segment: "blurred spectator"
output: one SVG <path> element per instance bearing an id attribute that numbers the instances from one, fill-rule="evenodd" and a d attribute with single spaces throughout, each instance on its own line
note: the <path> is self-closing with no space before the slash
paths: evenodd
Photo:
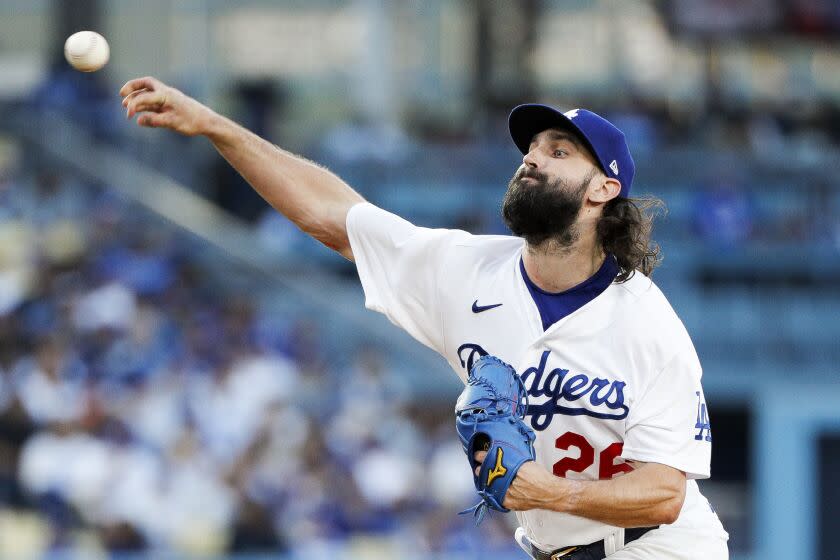
<path id="1" fill-rule="evenodd" d="M 135 319 L 136 311 L 136 298 L 134 293 L 124 285 L 117 283 L 110 283 L 99 287 L 95 288 L 82 296 L 74 306 L 73 315 L 74 326 L 81 331 L 89 331 L 106 330 L 123 331 L 127 330 Z"/>
<path id="2" fill-rule="evenodd" d="M 190 400 L 190 411 L 195 420 L 203 442 L 218 463 L 225 465 L 234 460 L 247 448 L 274 403 L 283 402 L 290 397 L 297 378 L 297 373 L 292 365 L 284 359 L 277 357 L 250 355 L 241 355 L 195 388 Z"/>
<path id="3" fill-rule="evenodd" d="M 85 366 L 62 339 L 54 337 L 43 340 L 37 347 L 34 356 L 25 356 L 16 363 L 13 369 L 13 376 L 17 395 L 23 407 L 31 420 L 38 424 L 49 424 L 55 422 L 67 423 L 80 420 L 84 410 L 84 399 L 87 370 Z"/>

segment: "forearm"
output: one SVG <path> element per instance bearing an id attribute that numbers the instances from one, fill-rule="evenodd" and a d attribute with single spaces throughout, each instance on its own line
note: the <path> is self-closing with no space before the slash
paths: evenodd
<path id="1" fill-rule="evenodd" d="M 203 135 L 208 137 L 220 153 L 249 183 L 265 200 L 294 223 L 303 231 L 352 260 L 352 254 L 346 229 L 346 219 L 349 208 L 364 199 L 334 174 L 305 159 L 282 150 L 181 92 L 152 77 L 144 77 L 128 81 L 120 90 L 127 118 L 139 113 L 138 124 L 145 127 L 166 128 L 187 136 Z"/>
<path id="2" fill-rule="evenodd" d="M 575 515 L 621 527 L 642 527 L 672 523 L 678 516 L 684 502 L 686 481 L 684 473 L 668 466 L 653 463 L 641 464 L 633 471 L 613 479 L 596 481 L 579 481 L 556 477 L 543 467 L 534 462 L 528 462 L 522 466 L 507 493 L 504 506 L 517 510 L 546 509 Z"/>
<path id="3" fill-rule="evenodd" d="M 352 260 L 352 255 L 346 229 L 346 215 L 351 207 L 364 199 L 336 175 L 312 162 L 281 149 L 230 120 L 213 112 L 201 133 L 209 138 L 219 152 L 270 205 L 289 219 L 303 231 Z"/>
<path id="4" fill-rule="evenodd" d="M 639 469 L 613 479 L 600 481 L 581 481 L 558 479 L 564 487 L 554 504 L 556 510 L 622 527 L 634 527 L 649 526 L 673 523 L 679 515 L 685 496 L 685 478 L 680 472 L 662 465 L 646 464 Z"/>

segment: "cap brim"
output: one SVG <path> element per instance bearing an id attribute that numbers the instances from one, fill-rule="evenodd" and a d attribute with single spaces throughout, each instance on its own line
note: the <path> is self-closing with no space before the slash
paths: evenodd
<path id="1" fill-rule="evenodd" d="M 599 161 L 597 155 L 587 137 L 575 124 L 571 119 L 561 112 L 549 106 L 540 104 L 523 104 L 514 108 L 509 116 L 509 130 L 514 143 L 523 155 L 527 154 L 533 137 L 543 131 L 555 127 L 573 130 L 592 154 L 596 161 Z"/>

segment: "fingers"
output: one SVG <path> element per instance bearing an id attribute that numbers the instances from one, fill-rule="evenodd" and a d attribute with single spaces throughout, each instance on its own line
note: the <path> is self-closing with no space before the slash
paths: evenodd
<path id="1" fill-rule="evenodd" d="M 145 88 L 141 88 L 130 92 L 123 98 L 122 105 L 127 107 L 127 103 L 135 96 L 141 93 L 152 91 L 150 90 Z"/>
<path id="2" fill-rule="evenodd" d="M 153 91 L 139 90 L 123 100 L 123 104 L 127 110 L 126 117 L 130 118 L 137 113 L 145 111 L 159 111 L 164 108 L 167 100 L 167 95 L 166 91 Z"/>
<path id="3" fill-rule="evenodd" d="M 151 77 L 144 77 L 128 81 L 120 90 L 118 95 L 125 97 L 136 91 L 143 89 L 153 91 L 159 88 L 163 84 L 158 80 Z"/>
<path id="4" fill-rule="evenodd" d="M 139 126 L 155 128 L 158 127 L 165 127 L 169 126 L 171 117 L 167 114 L 151 113 L 145 113 L 136 119 Z"/>
<path id="5" fill-rule="evenodd" d="M 485 451 L 479 451 L 474 454 L 474 457 L 478 465 L 474 470 L 475 475 L 478 476 L 484 459 L 488 453 Z"/>
<path id="6" fill-rule="evenodd" d="M 195 136 L 201 132 L 201 126 L 202 109 L 207 113 L 207 108 L 189 98 L 176 89 L 168 86 L 156 79 L 149 77 L 128 81 L 120 90 L 120 94 L 124 96 L 122 103 L 126 108 L 126 117 L 130 119 L 139 114 L 137 122 L 141 127 L 165 127 L 187 136 Z"/>

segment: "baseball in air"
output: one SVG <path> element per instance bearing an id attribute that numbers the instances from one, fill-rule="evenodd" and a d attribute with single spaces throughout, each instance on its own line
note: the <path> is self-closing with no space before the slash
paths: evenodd
<path id="1" fill-rule="evenodd" d="M 80 71 L 85 72 L 92 72 L 100 69 L 108 62 L 110 53 L 109 45 L 103 36 L 93 31 L 79 31 L 68 37 L 65 43 L 64 50 L 65 57 L 71 66 Z"/>

